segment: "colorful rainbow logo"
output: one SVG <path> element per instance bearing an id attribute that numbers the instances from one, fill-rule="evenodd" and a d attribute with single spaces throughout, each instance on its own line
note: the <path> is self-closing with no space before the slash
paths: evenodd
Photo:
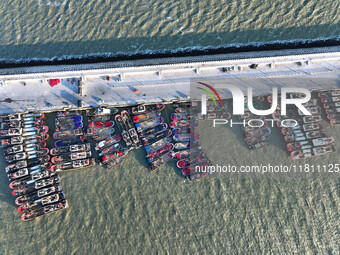
<path id="1" fill-rule="evenodd" d="M 202 82 L 197 82 L 200 84 L 207 87 L 208 88 L 216 95 L 220 103 L 221 108 L 223 105 L 220 97 L 216 90 L 211 86 L 207 84 Z M 211 97 L 217 107 L 217 103 L 213 95 L 209 90 L 199 87 L 196 88 L 200 89 L 205 92 Z"/>

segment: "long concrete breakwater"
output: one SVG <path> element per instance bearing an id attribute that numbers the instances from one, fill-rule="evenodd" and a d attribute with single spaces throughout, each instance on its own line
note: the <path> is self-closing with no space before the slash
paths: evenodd
<path id="1" fill-rule="evenodd" d="M 287 50 L 267 52 L 224 54 L 218 55 L 160 59 L 153 59 L 105 63 L 61 66 L 22 67 L 15 69 L 2 69 L 0 73 L 0 114 L 31 111 L 51 111 L 84 107 L 96 107 L 102 105 L 114 106 L 133 105 L 140 103 L 149 103 L 170 102 L 175 100 L 184 101 L 190 99 L 190 83 L 194 80 L 206 81 L 230 79 L 236 80 L 238 85 L 242 88 L 252 86 L 257 94 L 267 94 L 274 85 L 307 87 L 311 90 L 318 90 L 339 88 L 340 66 L 340 47 L 336 47 L 293 50 Z M 52 81 L 59 84 L 51 87 Z M 228 97 L 227 91 L 221 96 Z"/>

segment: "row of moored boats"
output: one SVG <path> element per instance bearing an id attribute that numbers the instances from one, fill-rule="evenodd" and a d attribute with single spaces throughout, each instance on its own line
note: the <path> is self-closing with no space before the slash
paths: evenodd
<path id="1" fill-rule="evenodd" d="M 323 124 L 322 125 L 321 109 L 318 105 L 318 99 L 312 99 L 304 105 L 306 108 L 312 115 L 304 115 L 300 109 L 298 109 L 294 106 L 290 106 L 287 110 L 286 116 L 279 115 L 278 112 L 273 113 L 273 118 L 281 119 L 281 124 L 284 119 L 285 121 L 285 126 L 281 126 L 280 122 L 277 122 L 279 127 L 281 128 L 281 132 L 284 136 L 284 138 L 287 143 L 287 148 L 292 159 L 299 159 L 328 154 L 337 151 L 334 145 L 335 139 L 331 136 L 327 136 Z M 304 94 L 291 94 L 289 97 L 294 98 L 304 97 Z M 290 120 L 295 120 L 294 122 Z"/>
<path id="2" fill-rule="evenodd" d="M 67 201 L 60 185 L 60 178 L 51 169 L 49 151 L 46 147 L 46 141 L 49 137 L 48 132 L 48 127 L 44 125 L 44 113 L 29 113 L 27 114 L 11 114 L 1 117 L 1 127 L 0 134 L 3 151 L 7 165 L 5 169 L 8 178 L 10 182 L 9 186 L 12 190 L 12 194 L 16 197 L 15 202 L 18 207 L 18 211 L 22 213 L 21 220 L 26 221 L 67 208 Z"/>

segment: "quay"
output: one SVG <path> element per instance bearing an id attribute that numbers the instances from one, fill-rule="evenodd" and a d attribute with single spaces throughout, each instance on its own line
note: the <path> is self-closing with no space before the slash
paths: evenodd
<path id="1" fill-rule="evenodd" d="M 124 61 L 109 63 L 54 66 L 46 66 L 5 69 L 0 70 L 0 114 L 33 111 L 52 111 L 103 106 L 126 106 L 140 104 L 148 104 L 178 101 L 187 101 L 190 97 L 190 81 L 195 80 L 206 81 L 216 79 L 237 79 L 238 85 L 242 88 L 252 86 L 257 94 L 268 94 L 279 78 L 279 86 L 304 86 L 312 90 L 334 89 L 339 88 L 340 62 L 340 46 L 333 47 L 257 52 L 185 57 Z M 258 82 L 249 85 L 249 79 L 260 78 Z M 56 82 L 56 86 L 51 86 L 52 82 Z M 228 98 L 226 94 L 221 97 Z"/>

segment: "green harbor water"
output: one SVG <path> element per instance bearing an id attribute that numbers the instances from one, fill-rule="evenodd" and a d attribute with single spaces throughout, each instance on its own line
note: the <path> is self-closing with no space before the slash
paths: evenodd
<path id="1" fill-rule="evenodd" d="M 62 186 L 70 205 L 66 210 L 28 222 L 22 222 L 6 179 L 4 171 L 1 171 L 0 192 L 0 240 L 1 254 L 196 254 L 272 254 L 335 254 L 339 253 L 339 179 L 334 175 L 287 177 L 274 178 L 264 175 L 253 178 L 223 174 L 203 179 L 190 183 L 184 179 L 173 161 L 154 172 L 148 171 L 143 148 L 129 153 L 124 164 L 108 172 L 99 166 L 61 173 Z M 204 150 L 214 162 L 252 165 L 267 162 L 274 164 L 292 164 L 284 147 L 284 142 L 278 128 L 274 128 L 270 145 L 258 150 L 250 152 L 245 146 L 240 128 L 230 128 L 222 126 L 212 129 L 210 121 L 199 122 L 200 141 Z M 316 158 L 308 161 L 302 160 L 293 163 L 311 163 L 318 164 L 339 163 L 339 152 L 330 155 Z M 337 139 L 336 146 L 340 149 L 340 128 L 330 128 L 329 124 L 324 121 L 327 133 Z M 163 114 L 166 118 L 172 112 L 168 106 Z M 1 156 L 1 166 L 6 164 Z M 48 123 L 53 122 L 53 117 L 49 117 Z"/>

